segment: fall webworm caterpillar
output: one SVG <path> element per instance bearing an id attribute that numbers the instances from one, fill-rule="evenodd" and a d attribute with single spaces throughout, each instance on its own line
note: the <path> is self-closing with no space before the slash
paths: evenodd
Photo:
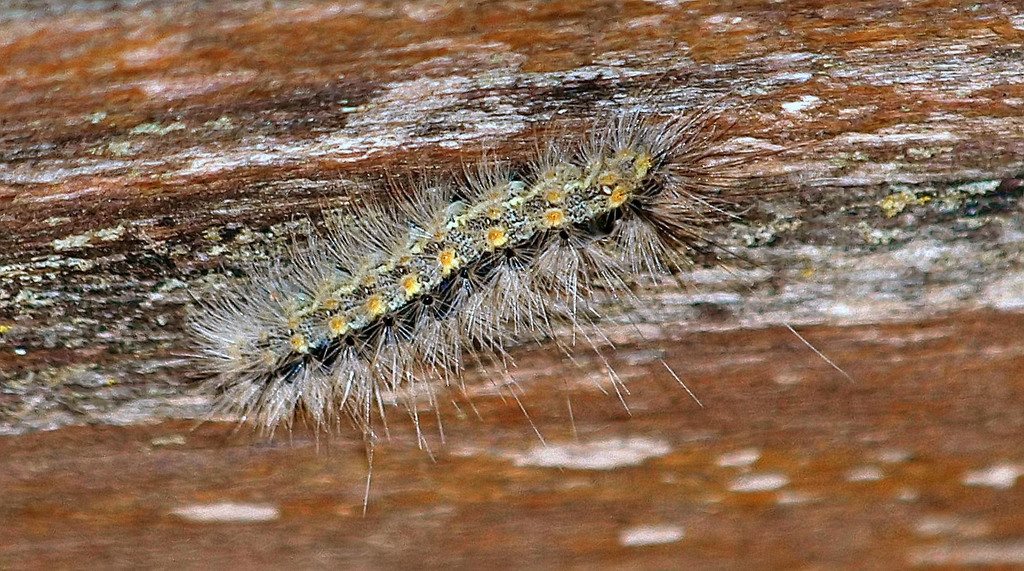
<path id="1" fill-rule="evenodd" d="M 721 136 L 708 107 L 682 117 L 656 117 L 633 110 L 620 112 L 601 122 L 581 141 L 549 144 L 523 172 L 485 162 L 465 176 L 422 182 L 395 200 L 378 200 L 342 215 L 328 216 L 328 230 L 292 251 L 288 261 L 253 270 L 243 284 L 203 298 L 189 318 L 201 367 L 211 374 L 210 386 L 220 393 L 220 408 L 234 410 L 269 433 L 301 415 L 316 429 L 330 431 L 349 419 L 371 444 L 376 435 L 375 419 L 384 419 L 385 394 L 401 393 L 418 430 L 417 402 L 424 394 L 436 411 L 438 386 L 459 387 L 466 369 L 490 361 L 508 374 L 510 346 L 529 338 L 554 338 L 568 355 L 581 344 L 601 355 L 603 339 L 595 308 L 598 299 L 632 297 L 635 276 L 670 274 L 689 265 L 691 251 L 707 249 L 707 229 L 739 215 L 742 199 L 749 194 L 729 171 L 751 157 L 727 158 L 715 148 Z M 560 336 L 556 324 L 565 324 L 572 333 Z M 621 382 L 609 368 L 616 391 Z"/>

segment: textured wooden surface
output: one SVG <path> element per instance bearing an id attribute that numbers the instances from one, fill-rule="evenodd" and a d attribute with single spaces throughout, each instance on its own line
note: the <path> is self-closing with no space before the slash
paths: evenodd
<path id="1" fill-rule="evenodd" d="M 696 334 L 634 352 L 616 365 L 630 380 L 632 417 L 596 389 L 579 388 L 573 395 L 580 445 L 574 447 L 563 397 L 552 393 L 550 376 L 525 381 L 523 398 L 548 443 L 542 446 L 521 414 L 493 397 L 476 397 L 483 421 L 446 412 L 447 447 L 431 438 L 436 460 L 417 450 L 410 422 L 395 414 L 391 442 L 378 448 L 368 515 L 362 516 L 364 457 L 359 441 L 338 439 L 316 448 L 307 434 L 265 445 L 231 434 L 228 426 L 173 423 L 129 428 L 79 427 L 0 440 L 0 516 L 4 524 L 0 560 L 12 567 L 78 568 L 87 562 L 97 567 L 350 567 L 681 568 L 895 568 L 929 564 L 1020 562 L 1024 556 L 1021 518 L 1024 488 L 1014 484 L 1024 469 L 1019 437 L 1024 427 L 1024 351 L 1019 342 L 1024 326 L 1021 316 L 966 314 L 921 323 L 818 329 L 809 332 L 858 379 L 851 384 L 811 356 L 783 329 Z M 256 522 L 194 522 L 176 511 L 226 502 L 250 506 L 244 513 L 268 519 Z M 661 351 L 708 405 L 699 409 L 682 390 L 657 374 L 651 351 Z M 530 354 L 524 366 L 551 357 Z M 660 538 L 668 544 L 635 545 Z"/>
<path id="2" fill-rule="evenodd" d="M 0 431 L 0 567 L 163 566 L 221 567 L 474 565 L 635 568 L 680 566 L 873 567 L 961 563 L 1024 564 L 1024 524 L 1018 474 L 1024 474 L 1021 337 L 1024 284 L 1020 198 L 1024 142 L 1024 13 L 1011 1 L 692 2 L 307 3 L 25 3 L 0 6 Z M 343 205 L 389 172 L 450 172 L 487 153 L 516 163 L 528 158 L 538 138 L 583 132 L 590 120 L 635 104 L 655 113 L 677 113 L 722 96 L 731 95 L 729 150 L 808 144 L 750 166 L 749 175 L 773 175 L 784 184 L 714 239 L 755 264 L 698 268 L 687 287 L 656 287 L 635 307 L 609 309 L 615 368 L 630 384 L 629 417 L 616 397 L 602 394 L 600 364 L 584 355 L 577 368 L 548 345 L 517 351 L 520 397 L 549 444 L 545 452 L 518 407 L 481 377 L 470 392 L 482 419 L 461 399 L 444 411 L 445 445 L 428 435 L 435 460 L 420 450 L 404 412 L 392 414 L 392 441 L 377 449 L 369 515 L 361 516 L 365 461 L 360 440 L 342 435 L 317 447 L 307 434 L 264 445 L 228 424 L 193 424 L 210 406 L 180 354 L 188 344 L 180 326 L 188 294 L 231 278 L 222 271 L 278 255 L 289 240 L 306 236 L 323 206 Z M 264 504 L 256 523 L 196 523 L 174 510 L 225 501 Z M 613 463 L 607 470 L 537 466 L 540 457 L 566 462 L 573 438 L 562 386 L 569 384 L 581 456 Z M 792 323 L 855 378 L 844 380 L 779 324 Z M 700 409 L 663 369 L 663 357 L 706 405 Z"/>

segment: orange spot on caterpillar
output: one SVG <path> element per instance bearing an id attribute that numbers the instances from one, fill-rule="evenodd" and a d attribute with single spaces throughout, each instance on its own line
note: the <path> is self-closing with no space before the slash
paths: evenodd
<path id="1" fill-rule="evenodd" d="M 382 296 L 378 294 L 370 297 L 366 303 L 366 308 L 371 318 L 378 317 L 387 311 L 387 306 Z"/>
<path id="2" fill-rule="evenodd" d="M 442 271 L 442 276 L 447 277 L 455 268 L 456 270 L 458 260 L 456 252 L 453 248 L 447 248 L 439 254 L 438 258 Z"/>
<path id="3" fill-rule="evenodd" d="M 630 199 L 631 193 L 629 189 L 622 185 L 617 185 L 611 192 L 608 198 L 608 206 L 611 208 L 618 208 Z"/>
<path id="4" fill-rule="evenodd" d="M 639 179 L 644 178 L 654 165 L 654 157 L 646 152 L 641 152 L 636 155 L 634 162 L 634 175 Z"/>
<path id="5" fill-rule="evenodd" d="M 328 329 L 330 332 L 332 337 L 337 337 L 344 333 L 348 330 L 348 322 L 346 318 L 340 315 L 334 315 L 328 321 Z"/>
<path id="6" fill-rule="evenodd" d="M 307 353 L 309 349 L 308 343 L 306 339 L 303 335 L 299 334 L 293 334 L 289 340 L 290 347 L 294 352 L 301 353 Z"/>
<path id="7" fill-rule="evenodd" d="M 407 298 L 411 298 L 420 292 L 423 287 L 416 274 L 408 274 L 402 278 L 400 284 Z"/>
<path id="8" fill-rule="evenodd" d="M 489 248 L 493 249 L 501 247 L 508 243 L 509 239 L 508 233 L 504 228 L 498 227 L 492 227 L 487 230 L 485 238 Z"/>
<path id="9" fill-rule="evenodd" d="M 551 228 L 559 227 L 564 224 L 566 219 L 564 213 L 561 209 L 552 208 L 545 211 L 543 222 L 546 227 Z"/>

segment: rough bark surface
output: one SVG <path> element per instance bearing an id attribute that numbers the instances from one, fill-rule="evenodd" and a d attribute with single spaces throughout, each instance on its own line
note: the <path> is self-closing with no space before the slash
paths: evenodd
<path id="1" fill-rule="evenodd" d="M 1020 212 L 1024 158 L 1024 12 L 1013 2 L 902 1 L 399 2 L 60 2 L 6 3 L 0 10 L 0 429 L 0 566 L 313 566 L 478 565 L 635 568 L 691 566 L 864 567 L 970 563 L 1024 564 L 1024 493 L 1015 480 L 1024 473 L 1024 348 L 1024 226 Z M 209 409 L 210 397 L 196 390 L 182 321 L 188 300 L 248 264 L 277 257 L 315 228 L 324 207 L 344 206 L 392 174 L 455 172 L 487 155 L 522 164 L 546 136 L 579 136 L 593 120 L 630 105 L 661 114 L 679 113 L 726 96 L 727 149 L 789 149 L 748 166 L 752 186 L 769 177 L 775 184 L 742 219 L 716 230 L 715 241 L 742 259 L 697 267 L 684 286 L 659 285 L 637 307 L 611 308 L 607 329 L 619 346 L 610 363 L 630 385 L 629 410 L 602 392 L 598 359 L 568 363 L 554 346 L 526 347 L 516 353 L 520 398 L 548 442 L 543 448 L 517 406 L 481 377 L 469 396 L 482 421 L 462 396 L 443 411 L 446 444 L 430 439 L 434 459 L 417 448 L 415 430 L 398 409 L 390 423 L 392 441 L 377 449 L 369 514 L 361 517 L 365 463 L 360 439 L 344 434 L 318 446 L 303 432 L 263 445 L 228 424 L 191 425 Z M 197 523 L 188 505 L 246 503 L 257 523 Z M 808 349 L 783 326 L 792 324 L 855 379 L 851 384 Z M 699 409 L 661 364 L 662 358 L 701 399 Z M 573 418 L 567 412 L 564 379 L 570 379 Z"/>

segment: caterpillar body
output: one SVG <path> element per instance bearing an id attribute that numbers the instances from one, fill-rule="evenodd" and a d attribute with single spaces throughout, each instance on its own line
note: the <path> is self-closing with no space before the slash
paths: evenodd
<path id="1" fill-rule="evenodd" d="M 666 274 L 689 263 L 688 251 L 702 248 L 708 228 L 734 217 L 741 191 L 714 150 L 719 135 L 705 110 L 681 117 L 663 119 L 634 111 L 621 112 L 595 125 L 587 138 L 565 145 L 551 144 L 522 172 L 488 162 L 464 176 L 424 183 L 396 200 L 375 202 L 343 215 L 328 215 L 325 231 L 291 253 L 290 260 L 253 270 L 245 283 L 206 297 L 189 317 L 198 357 L 220 399 L 220 408 L 232 410 L 269 432 L 302 417 L 318 430 L 332 430 L 348 419 L 370 440 L 375 436 L 375 419 L 382 418 L 387 395 L 402 394 L 412 402 L 427 397 L 436 409 L 436 387 L 460 385 L 467 367 L 486 361 L 508 368 L 507 349 L 527 338 L 557 338 L 558 324 L 574 333 L 559 343 L 569 353 L 579 338 L 598 351 L 597 300 L 633 295 L 630 284 L 637 274 Z M 415 421 L 416 405 L 407 404 Z"/>

